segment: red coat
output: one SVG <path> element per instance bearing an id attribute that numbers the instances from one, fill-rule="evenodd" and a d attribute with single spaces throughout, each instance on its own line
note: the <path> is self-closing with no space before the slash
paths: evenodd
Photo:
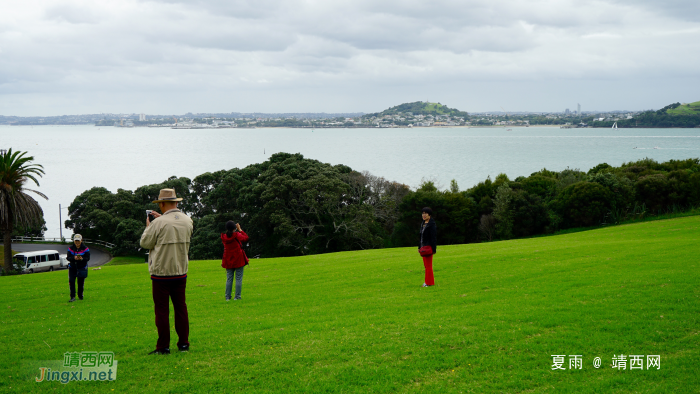
<path id="1" fill-rule="evenodd" d="M 227 269 L 234 268 L 239 268 L 248 264 L 248 259 L 241 247 L 241 243 L 248 241 L 249 237 L 244 231 L 240 231 L 238 232 L 233 232 L 232 236 L 228 238 L 225 233 L 221 233 L 221 239 L 224 245 L 224 252 L 222 262 L 222 267 Z"/>

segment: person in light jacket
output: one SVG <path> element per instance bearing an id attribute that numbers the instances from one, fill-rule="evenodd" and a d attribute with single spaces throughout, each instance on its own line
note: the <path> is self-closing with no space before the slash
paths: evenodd
<path id="1" fill-rule="evenodd" d="M 188 254 L 193 227 L 193 220 L 176 208 L 178 203 L 183 198 L 177 198 L 174 189 L 161 189 L 158 199 L 153 202 L 158 204 L 162 214 L 153 211 L 154 220 L 146 219 L 146 228 L 143 233 L 140 242 L 141 247 L 149 250 L 148 264 L 151 278 L 155 315 L 155 321 L 158 333 L 158 338 L 156 349 L 148 354 L 170 354 L 169 301 L 171 298 L 175 314 L 175 328 L 179 338 L 177 345 L 180 352 L 190 351 L 189 336 L 189 321 L 186 300 L 186 286 L 188 267 Z"/>
<path id="2" fill-rule="evenodd" d="M 422 218 L 420 230 L 420 240 L 419 249 L 424 246 L 429 245 L 432 249 L 432 254 L 427 256 L 422 256 L 425 269 L 425 283 L 421 286 L 426 287 L 433 286 L 434 284 L 433 267 L 432 269 L 433 256 L 437 250 L 437 236 L 436 221 L 432 218 L 433 214 L 432 208 L 427 207 L 422 208 Z"/>
<path id="3" fill-rule="evenodd" d="M 227 278 L 225 294 L 226 301 L 230 301 L 234 274 L 236 279 L 235 292 L 235 296 L 234 300 L 241 300 L 242 280 L 244 267 L 248 264 L 248 259 L 242 248 L 242 242 L 246 242 L 249 238 L 247 234 L 243 232 L 239 224 L 229 220 L 226 224 L 227 233 L 221 233 L 221 239 L 224 246 L 224 252 L 222 262 L 222 267 L 226 269 Z"/>

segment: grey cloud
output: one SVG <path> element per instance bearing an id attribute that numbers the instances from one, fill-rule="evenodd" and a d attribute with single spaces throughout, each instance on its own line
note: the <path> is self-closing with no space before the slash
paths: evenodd
<path id="1" fill-rule="evenodd" d="M 144 3 L 149 2 L 184 6 L 191 10 L 202 10 L 214 16 L 225 16 L 240 19 L 268 19 L 273 15 L 287 15 L 297 9 L 304 7 L 305 2 L 297 0 L 287 0 L 283 1 L 277 0 L 209 0 L 205 1 L 199 0 L 145 0 Z"/>
<path id="2" fill-rule="evenodd" d="M 611 0 L 612 2 L 626 6 L 630 8 L 645 7 L 662 16 L 668 16 L 683 20 L 696 22 L 700 21 L 700 2 L 696 0 L 666 0 L 662 1 L 650 0 Z"/>
<path id="3" fill-rule="evenodd" d="M 97 24 L 100 20 L 99 13 L 94 12 L 90 7 L 83 5 L 80 6 L 68 4 L 63 4 L 50 7 L 45 11 L 45 19 L 52 20 L 74 24 Z"/>
<path id="4" fill-rule="evenodd" d="M 265 110 L 266 105 L 294 105 L 307 110 L 332 103 L 366 102 L 362 95 L 372 91 L 374 103 L 383 103 L 409 94 L 439 99 L 437 92 L 456 98 L 477 86 L 485 96 L 490 84 L 529 83 L 536 87 L 564 84 L 568 81 L 640 81 L 665 81 L 672 75 L 698 78 L 696 66 L 700 61 L 700 25 L 690 19 L 659 12 L 650 1 L 636 7 L 632 1 L 613 0 L 592 2 L 571 0 L 497 1 L 366 1 L 166 1 L 91 3 L 88 7 L 65 0 L 38 12 L 25 11 L 0 16 L 0 108 L 15 108 L 31 101 L 30 95 L 43 104 L 60 95 L 75 92 L 71 103 L 79 102 L 83 93 L 86 107 L 96 100 L 111 104 L 126 100 L 124 105 L 141 100 L 165 106 L 158 111 L 168 114 L 167 102 L 219 105 L 217 101 L 234 93 L 251 98 L 237 102 L 251 106 L 245 110 Z M 290 92 L 299 92 L 309 103 L 284 103 Z M 663 90 L 681 89 L 668 84 Z M 21 95 L 26 101 L 10 99 Z"/>
<path id="5" fill-rule="evenodd" d="M 261 25 L 239 23 L 230 20 L 230 25 L 223 25 L 215 24 L 207 25 L 205 21 L 200 25 L 160 24 L 155 30 L 153 26 L 144 26 L 141 32 L 141 37 L 152 43 L 171 43 L 198 48 L 207 48 L 236 51 L 283 51 L 295 42 L 298 38 L 293 32 L 285 31 L 275 31 Z"/>
<path id="6" fill-rule="evenodd" d="M 519 19 L 509 17 L 514 12 L 505 7 L 487 12 L 490 3 L 481 0 L 473 2 L 474 7 L 462 6 L 443 1 L 440 5 L 424 2 L 370 2 L 366 1 L 330 3 L 315 9 L 304 2 L 282 2 L 266 1 L 257 9 L 266 11 L 254 13 L 246 12 L 252 7 L 249 1 L 225 2 L 204 2 L 196 1 L 176 3 L 194 12 L 204 11 L 213 16 L 228 15 L 231 21 L 249 29 L 255 29 L 261 21 L 266 21 L 265 25 L 268 30 L 265 35 L 287 35 L 296 32 L 349 44 L 359 49 L 390 49 L 398 51 L 410 51 L 437 48 L 459 52 L 478 50 L 510 51 L 529 48 L 533 42 L 528 42 Z M 505 11 L 496 17 L 500 10 Z"/>

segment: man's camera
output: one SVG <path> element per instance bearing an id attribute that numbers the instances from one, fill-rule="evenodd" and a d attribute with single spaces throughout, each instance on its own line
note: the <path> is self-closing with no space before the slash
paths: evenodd
<path id="1" fill-rule="evenodd" d="M 153 211 L 151 210 L 146 210 L 147 217 L 150 222 L 153 222 L 155 218 L 152 214 Z"/>

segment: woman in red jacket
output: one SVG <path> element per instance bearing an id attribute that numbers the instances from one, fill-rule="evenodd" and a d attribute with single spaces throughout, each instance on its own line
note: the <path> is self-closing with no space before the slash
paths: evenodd
<path id="1" fill-rule="evenodd" d="M 434 212 L 428 207 L 424 207 L 422 210 L 422 219 L 420 230 L 420 236 L 419 253 L 424 246 L 428 249 L 426 255 L 421 254 L 424 262 L 425 272 L 425 283 L 421 286 L 425 287 L 434 286 L 434 277 L 432 264 L 433 260 L 433 256 L 436 252 L 437 246 L 437 232 L 435 220 L 432 217 Z"/>
<path id="2" fill-rule="evenodd" d="M 243 232 L 239 224 L 229 220 L 226 224 L 227 233 L 221 233 L 221 239 L 224 245 L 224 252 L 222 262 L 222 267 L 226 269 L 227 276 L 226 291 L 226 301 L 231 300 L 231 295 L 233 279 L 235 273 L 236 281 L 235 300 L 241 299 L 242 279 L 244 267 L 248 264 L 248 259 L 242 248 L 242 242 L 246 242 L 249 238 L 247 234 Z"/>

